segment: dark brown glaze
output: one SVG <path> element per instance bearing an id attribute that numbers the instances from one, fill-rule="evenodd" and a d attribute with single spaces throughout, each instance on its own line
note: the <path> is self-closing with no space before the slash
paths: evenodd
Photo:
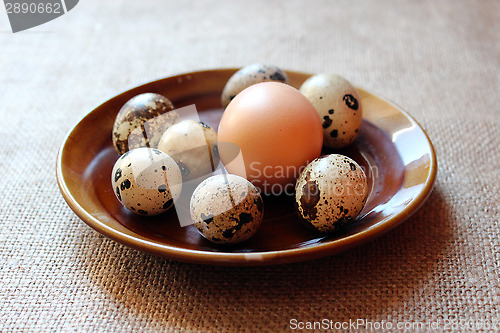
<path id="1" fill-rule="evenodd" d="M 111 185 L 111 172 L 118 155 L 114 150 L 111 138 L 111 131 L 117 112 L 127 100 L 141 93 L 152 92 L 161 94 L 168 98 L 178 107 L 195 104 L 202 120 L 216 130 L 222 113 L 220 106 L 220 95 L 226 81 L 236 71 L 232 69 L 199 72 L 163 79 L 140 86 L 125 92 L 107 101 L 88 114 L 69 134 L 60 150 L 57 167 L 58 182 L 64 197 L 72 209 L 88 224 L 99 232 L 117 241 L 140 250 L 181 260 L 201 263 L 235 265 L 254 265 L 284 263 L 309 259 L 340 252 L 373 238 L 400 223 L 420 206 L 430 193 L 437 169 L 433 148 L 424 132 L 410 117 L 389 103 L 361 90 L 360 99 L 366 116 L 370 121 L 364 120 L 358 138 L 349 147 L 339 150 L 326 150 L 322 153 L 338 153 L 346 155 L 355 160 L 365 171 L 367 176 L 369 195 L 365 206 L 358 218 L 348 229 L 327 236 L 312 232 L 299 223 L 295 210 L 293 197 L 264 197 L 264 221 L 256 234 L 249 240 L 237 245 L 222 247 L 205 240 L 193 225 L 181 227 L 173 209 L 162 215 L 151 217 L 138 216 L 122 207 Z M 415 138 L 404 142 L 420 142 L 417 146 L 401 146 L 398 140 L 393 142 L 394 134 L 404 129 Z M 297 88 L 307 78 L 306 74 L 288 72 L 291 84 Z M 183 202 L 182 206 L 189 211 L 189 202 Z M 401 156 L 405 156 L 407 167 L 402 161 Z M 286 251 L 299 248 L 301 251 Z M 246 256 L 256 252 L 257 256 Z"/>
<path id="2" fill-rule="evenodd" d="M 103 143 L 99 154 L 92 162 L 90 167 L 86 171 L 87 176 L 85 182 L 88 186 L 93 187 L 99 201 L 110 215 L 127 228 L 145 237 L 156 241 L 186 248 L 213 251 L 229 251 L 227 246 L 221 247 L 206 240 L 196 231 L 194 225 L 181 227 L 174 210 L 160 216 L 142 217 L 132 213 L 122 207 L 113 192 L 110 181 L 100 181 L 102 174 L 109 175 L 118 156 L 112 148 L 110 140 Z M 324 149 L 323 154 L 338 153 L 346 155 L 355 160 L 367 173 L 368 185 L 369 190 L 373 187 L 374 193 L 370 197 L 362 213 L 364 215 L 368 213 L 375 207 L 388 201 L 400 188 L 403 178 L 404 167 L 401 161 L 393 157 L 398 155 L 389 137 L 368 122 L 364 122 L 358 139 L 348 148 L 340 150 Z M 344 233 L 327 236 L 311 234 L 300 222 L 293 204 L 293 198 L 266 198 L 264 204 L 264 223 L 253 237 L 244 243 L 231 246 L 230 251 L 242 252 L 253 251 L 265 251 L 271 249 L 290 249 L 327 239 L 343 237 Z M 212 126 L 217 125 L 222 113 L 222 109 L 210 109 L 203 112 L 199 106 L 201 120 Z M 378 216 L 384 215 L 384 211 L 370 215 L 370 219 L 363 219 L 362 224 L 364 228 L 378 222 Z M 373 174 L 365 170 L 372 170 L 375 165 L 379 174 Z M 211 97 L 215 99 L 216 95 Z"/>

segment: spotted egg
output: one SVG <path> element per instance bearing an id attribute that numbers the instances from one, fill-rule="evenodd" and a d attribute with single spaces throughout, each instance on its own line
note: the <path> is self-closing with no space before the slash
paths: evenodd
<path id="1" fill-rule="evenodd" d="M 190 205 L 190 214 L 195 226 L 202 236 L 212 242 L 220 244 L 234 244 L 247 240 L 255 233 L 261 224 L 263 219 L 263 201 L 258 191 L 249 181 L 239 176 L 228 174 L 219 174 L 206 179 L 195 189 L 191 198 Z"/>
<path id="2" fill-rule="evenodd" d="M 276 66 L 260 64 L 252 64 L 241 69 L 231 76 L 224 87 L 221 98 L 221 102 L 224 108 L 227 106 L 234 97 L 246 88 L 252 85 L 262 82 L 280 82 L 290 84 L 287 74 L 282 70 Z"/>
<path id="3" fill-rule="evenodd" d="M 115 120 L 112 132 L 113 143 L 116 150 L 120 155 L 134 148 L 145 147 L 157 148 L 158 143 L 162 135 L 166 129 L 177 122 L 179 118 L 178 114 L 173 110 L 174 106 L 170 100 L 163 96 L 155 93 L 144 93 L 134 97 L 124 104 L 118 113 Z"/>
<path id="4" fill-rule="evenodd" d="M 150 148 L 138 148 L 129 151 L 120 157 L 116 162 L 113 168 L 111 178 L 113 189 L 116 196 L 122 205 L 134 213 L 141 215 L 157 215 L 165 212 L 173 206 L 174 202 L 180 195 L 182 188 L 182 175 L 175 161 L 168 155 L 156 149 Z"/>
<path id="5" fill-rule="evenodd" d="M 344 155 L 332 154 L 317 158 L 313 161 L 303 170 L 296 183 L 296 206 L 300 220 L 308 227 L 321 232 L 332 232 L 353 222 L 365 205 L 368 194 L 367 178 L 363 170 L 355 161 Z"/>
<path id="6" fill-rule="evenodd" d="M 316 109 L 321 119 L 323 128 L 323 145 L 330 148 L 342 148 L 352 143 L 356 138 L 360 130 L 362 119 L 362 106 L 356 89 L 345 79 L 339 75 L 325 74 L 318 74 L 307 79 L 300 88 L 300 92 L 307 97 Z"/>
<path id="7" fill-rule="evenodd" d="M 191 120 L 183 120 L 167 129 L 162 136 L 158 145 L 158 149 L 166 153 L 174 159 L 179 166 L 185 181 L 192 180 L 209 174 L 214 171 L 219 163 L 219 156 L 217 146 L 217 133 L 209 126 L 204 123 Z"/>

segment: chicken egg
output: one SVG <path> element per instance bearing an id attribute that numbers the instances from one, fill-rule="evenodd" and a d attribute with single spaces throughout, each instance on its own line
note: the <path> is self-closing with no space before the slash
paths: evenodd
<path id="1" fill-rule="evenodd" d="M 250 86 L 237 95 L 227 107 L 220 122 L 218 133 L 218 142 L 220 157 L 229 173 L 245 177 L 267 194 L 279 194 L 286 190 L 286 186 L 290 185 L 293 193 L 293 185 L 301 170 L 308 163 L 319 156 L 322 148 L 323 134 L 320 119 L 313 105 L 296 89 L 286 84 L 274 82 L 265 82 Z M 240 148 L 243 160 L 242 164 L 229 163 L 233 154 L 226 149 L 224 143 L 232 143 Z"/>

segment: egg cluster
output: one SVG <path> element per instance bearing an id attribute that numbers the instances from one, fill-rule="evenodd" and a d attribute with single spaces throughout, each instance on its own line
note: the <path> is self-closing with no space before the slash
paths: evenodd
<path id="1" fill-rule="evenodd" d="M 206 124 L 187 119 L 182 121 L 179 115 L 174 109 L 173 103 L 164 96 L 153 93 L 146 93 L 135 96 L 126 102 L 117 114 L 113 128 L 112 137 L 115 149 L 121 156 L 115 163 L 111 177 L 113 188 L 116 196 L 122 205 L 134 213 L 142 215 L 157 215 L 163 213 L 171 207 L 180 194 L 183 182 L 202 177 L 214 171 L 219 162 L 219 157 L 216 144 L 217 138 L 216 132 Z"/>
<path id="2" fill-rule="evenodd" d="M 335 154 L 320 156 L 323 147 L 334 149 L 344 148 L 354 142 L 360 130 L 362 121 L 362 106 L 356 89 L 340 75 L 320 74 L 312 76 L 302 83 L 299 90 L 287 85 L 290 81 L 284 72 L 273 66 L 254 64 L 238 71 L 229 79 L 223 91 L 222 104 L 226 107 L 219 126 L 218 135 L 219 142 L 233 142 L 240 147 L 244 162 L 234 166 L 227 163 L 226 152 L 221 147 L 219 154 L 228 172 L 246 177 L 265 194 L 289 193 L 288 188 L 292 187 L 299 219 L 308 227 L 321 232 L 332 232 L 354 221 L 366 203 L 368 192 L 367 178 L 361 167 L 353 160 L 346 156 Z M 272 73 L 284 73 L 277 76 L 280 80 L 272 80 Z"/>
<path id="3" fill-rule="evenodd" d="M 360 132 L 362 120 L 362 106 L 356 89 L 340 75 L 321 74 L 312 76 L 297 89 L 293 87 L 287 73 L 275 66 L 253 64 L 238 71 L 228 80 L 222 92 L 221 103 L 225 109 L 217 132 L 201 122 L 180 119 L 171 101 L 159 94 L 147 93 L 133 97 L 119 111 L 114 124 L 112 136 L 115 149 L 121 156 L 115 163 L 111 177 L 114 193 L 122 205 L 134 213 L 142 215 L 158 215 L 173 207 L 187 183 L 198 180 L 190 198 L 189 212 L 192 222 L 201 235 L 213 243 L 222 244 L 235 244 L 253 237 L 263 220 L 264 210 L 262 195 L 279 195 L 292 192 L 295 197 L 297 215 L 305 226 L 320 232 L 333 232 L 354 221 L 366 203 L 368 192 L 367 178 L 361 166 L 349 157 L 338 154 L 320 155 L 323 148 L 338 149 L 350 145 Z M 220 162 L 225 170 L 220 174 L 213 175 Z M 236 154 L 242 159 L 234 163 Z M 238 155 L 233 148 L 238 147 Z"/>

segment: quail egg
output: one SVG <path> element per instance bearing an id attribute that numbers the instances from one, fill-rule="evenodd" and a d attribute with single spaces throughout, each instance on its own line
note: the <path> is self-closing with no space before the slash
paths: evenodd
<path id="1" fill-rule="evenodd" d="M 225 108 L 236 95 L 246 88 L 256 83 L 272 81 L 289 84 L 289 80 L 287 74 L 279 68 L 275 66 L 260 64 L 252 64 L 237 71 L 227 82 L 222 93 L 221 102 L 224 108 Z"/>
<path id="2" fill-rule="evenodd" d="M 177 113 L 173 111 L 174 107 L 171 101 L 165 97 L 161 95 L 153 93 L 145 93 L 136 96 L 131 99 L 122 107 L 118 113 L 114 123 L 112 134 L 113 143 L 116 150 L 120 155 L 134 148 L 145 147 L 157 148 L 158 143 L 162 135 L 168 127 L 172 125 L 178 121 L 179 117 Z"/>
<path id="3" fill-rule="evenodd" d="M 303 170 L 296 183 L 296 204 L 300 220 L 307 226 L 321 232 L 329 232 L 334 231 L 352 222 L 361 211 L 367 199 L 368 192 L 367 179 L 363 170 L 355 161 L 346 156 L 335 154 L 318 157 Z"/>
<path id="4" fill-rule="evenodd" d="M 355 88 L 345 79 L 339 75 L 323 74 L 318 74 L 307 79 L 300 88 L 300 92 L 306 96 L 316 109 L 321 119 L 323 128 L 323 145 L 330 148 L 342 148 L 352 143 L 358 135 L 362 121 L 362 108 L 358 94 Z"/>
<path id="5" fill-rule="evenodd" d="M 219 156 L 217 148 L 217 133 L 210 127 L 202 122 L 198 122 L 191 120 L 183 120 L 167 129 L 161 138 L 158 145 L 158 149 L 164 152 L 173 158 L 179 166 L 185 181 L 195 179 L 209 174 L 214 171 L 219 163 Z"/>
<path id="6" fill-rule="evenodd" d="M 140 215 L 157 215 L 165 212 L 173 206 L 174 202 L 179 196 L 182 189 L 182 175 L 175 161 L 168 155 L 156 149 L 150 148 L 138 148 L 129 151 L 120 157 L 116 162 L 113 168 L 111 179 L 114 192 L 119 201 L 128 209 L 133 212 Z"/>
<path id="7" fill-rule="evenodd" d="M 263 201 L 258 191 L 249 181 L 239 176 L 228 174 L 219 174 L 206 179 L 196 188 L 191 198 L 190 207 L 190 211 L 191 217 L 198 231 L 207 239 L 212 242 L 220 244 L 234 244 L 247 240 L 256 232 L 263 220 Z"/>

